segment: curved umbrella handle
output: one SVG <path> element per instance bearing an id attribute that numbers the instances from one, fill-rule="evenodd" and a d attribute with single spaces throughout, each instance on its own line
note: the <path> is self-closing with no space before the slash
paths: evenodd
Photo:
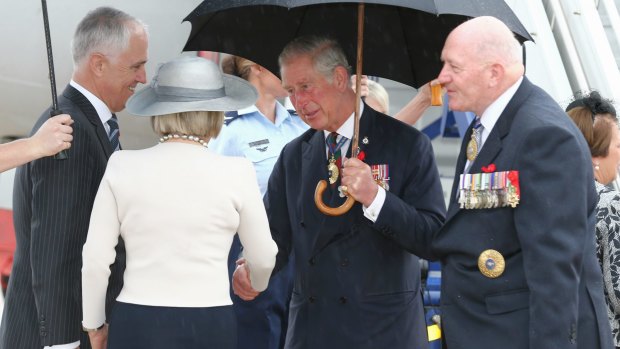
<path id="1" fill-rule="evenodd" d="M 315 203 L 318 209 L 324 214 L 331 216 L 339 216 L 344 214 L 350 210 L 356 201 L 347 193 L 347 199 L 341 206 L 334 208 L 328 206 L 323 203 L 322 197 L 323 191 L 327 188 L 327 184 L 325 180 L 320 180 L 317 185 L 314 196 Z"/>

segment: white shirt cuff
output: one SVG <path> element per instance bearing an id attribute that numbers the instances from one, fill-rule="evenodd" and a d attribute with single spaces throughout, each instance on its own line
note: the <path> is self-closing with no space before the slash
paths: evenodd
<path id="1" fill-rule="evenodd" d="M 373 222 L 376 222 L 383 206 L 385 202 L 386 197 L 386 193 L 384 188 L 378 185 L 378 190 L 377 194 L 375 198 L 369 207 L 362 206 L 364 216 Z"/>
<path id="2" fill-rule="evenodd" d="M 49 346 L 45 346 L 44 349 L 74 349 L 79 347 L 80 346 L 80 342 L 78 339 L 78 341 L 68 344 L 64 344 Z"/>

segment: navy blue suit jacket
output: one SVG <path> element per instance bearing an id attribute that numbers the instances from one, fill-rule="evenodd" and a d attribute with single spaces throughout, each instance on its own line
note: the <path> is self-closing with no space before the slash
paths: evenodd
<path id="1" fill-rule="evenodd" d="M 366 155 L 365 162 L 369 164 L 385 164 L 389 166 L 390 186 L 384 205 L 375 223 L 364 217 L 361 205 L 357 202 L 348 213 L 338 217 L 329 217 L 319 212 L 313 200 L 315 188 L 319 180 L 327 178 L 326 146 L 323 132 L 311 129 L 288 144 L 283 150 L 273 170 L 265 199 L 272 235 L 279 248 L 276 268 L 282 267 L 292 249 L 295 257 L 294 287 L 289 313 L 289 326 L 285 347 L 290 349 L 395 348 L 421 349 L 428 347 L 420 286 L 420 268 L 418 256 L 427 257 L 429 241 L 444 219 L 445 205 L 431 144 L 426 136 L 414 129 L 388 116 L 379 113 L 366 106 L 360 121 L 360 139 L 368 138 L 368 144 L 359 143 Z M 343 202 L 334 189 L 327 189 L 323 200 L 333 206 L 339 206 Z"/>
<path id="2" fill-rule="evenodd" d="M 525 78 L 494 126 L 469 172 L 480 173 L 482 166 L 495 165 L 497 171 L 515 170 L 519 172 L 521 199 L 516 208 L 460 209 L 457 202 L 458 179 L 454 183 L 446 222 L 434 240 L 434 251 L 443 263 L 441 299 L 443 342 L 449 349 L 490 348 L 515 349 L 561 349 L 576 348 L 585 349 L 612 348 L 611 335 L 604 303 L 601 272 L 595 253 L 595 211 L 597 201 L 589 149 L 579 130 L 549 95 Z M 487 249 L 498 250 L 505 258 L 505 272 L 495 280 L 483 276 L 477 266 L 478 256 Z M 465 146 L 471 135 L 471 127 L 464 139 L 456 170 L 456 179 L 462 173 L 465 165 Z"/>

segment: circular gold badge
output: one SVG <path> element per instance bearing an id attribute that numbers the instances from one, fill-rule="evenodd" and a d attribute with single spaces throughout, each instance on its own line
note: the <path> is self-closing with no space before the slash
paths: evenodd
<path id="1" fill-rule="evenodd" d="M 481 253 L 478 259 L 478 267 L 481 273 L 485 276 L 489 278 L 497 278 L 504 272 L 505 268 L 505 261 L 502 255 L 497 251 L 492 249 L 488 249 Z"/>

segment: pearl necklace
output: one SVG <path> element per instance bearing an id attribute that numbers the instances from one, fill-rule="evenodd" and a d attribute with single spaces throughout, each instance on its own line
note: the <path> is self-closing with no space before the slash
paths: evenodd
<path id="1" fill-rule="evenodd" d="M 181 134 L 183 135 L 175 134 L 167 134 L 160 138 L 158 142 L 163 143 L 171 139 L 180 139 L 192 141 L 196 142 L 200 144 L 206 148 L 208 148 L 208 142 L 202 139 L 197 136 L 191 135 Z"/>

